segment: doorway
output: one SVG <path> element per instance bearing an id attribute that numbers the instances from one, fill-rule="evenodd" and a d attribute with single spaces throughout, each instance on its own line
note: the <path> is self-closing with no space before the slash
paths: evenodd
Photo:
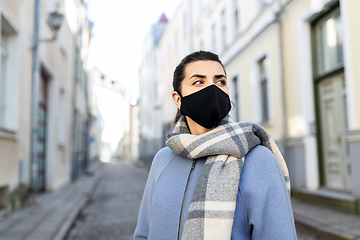
<path id="1" fill-rule="evenodd" d="M 321 134 L 322 161 L 323 166 L 324 182 L 326 188 L 337 190 L 350 190 L 349 171 L 349 165 L 346 154 L 346 141 L 344 133 L 347 128 L 347 120 L 345 82 L 344 75 L 343 73 L 328 78 L 318 83 L 319 112 L 320 116 Z"/>
<path id="2" fill-rule="evenodd" d="M 46 175 L 46 148 L 47 124 L 48 102 L 48 85 L 49 79 L 47 75 L 44 71 L 41 71 L 40 84 L 38 112 L 38 146 L 37 179 L 37 192 L 42 192 L 46 191 L 46 181 L 45 183 Z"/>

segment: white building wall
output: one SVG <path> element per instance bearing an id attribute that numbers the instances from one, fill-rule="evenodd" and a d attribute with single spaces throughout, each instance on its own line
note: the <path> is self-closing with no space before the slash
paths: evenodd
<path id="1" fill-rule="evenodd" d="M 154 25 L 153 25 L 144 42 L 143 62 L 140 71 L 140 91 L 141 95 L 140 102 L 141 140 L 140 155 L 143 160 L 151 160 L 155 153 L 164 145 L 163 138 L 163 128 L 162 124 L 163 106 L 163 94 L 162 96 L 163 89 L 161 80 L 162 66 L 163 61 L 160 57 L 161 52 L 156 41 L 156 37 L 154 33 L 155 29 L 162 31 L 165 27 L 167 23 L 159 23 Z"/>

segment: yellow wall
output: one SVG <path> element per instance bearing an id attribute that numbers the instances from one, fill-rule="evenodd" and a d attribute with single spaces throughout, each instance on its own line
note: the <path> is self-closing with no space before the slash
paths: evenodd
<path id="1" fill-rule="evenodd" d="M 3 1 L 9 9 L 15 16 L 19 16 L 21 12 L 22 9 L 21 4 L 18 3 L 18 1 L 10 0 L 3 0 Z M 32 4 L 34 9 L 35 5 L 35 4 Z M 30 2 L 34 2 L 32 1 L 27 1 Z"/>
<path id="2" fill-rule="evenodd" d="M 1 161 L 0 174 L 0 187 L 8 185 L 11 189 L 15 188 L 18 182 L 18 176 L 19 170 L 18 165 L 19 161 L 16 157 L 17 148 L 17 144 L 15 140 L 5 139 L 0 136 L 0 157 Z M 10 135 L 5 133 L 4 135 L 5 135 Z M 3 134 L 0 131 L 0 134 Z"/>
<path id="3" fill-rule="evenodd" d="M 273 111 L 270 114 L 271 118 L 269 126 L 264 126 L 276 141 L 281 139 L 283 133 L 282 120 L 282 101 L 280 69 L 279 48 L 277 26 L 274 24 L 267 29 L 239 54 L 225 66 L 229 77 L 238 72 L 240 73 L 238 78 L 240 90 L 238 96 L 240 99 L 240 109 L 241 121 L 247 121 L 254 122 L 254 112 L 252 98 L 253 90 L 254 73 L 251 71 L 256 71 L 253 66 L 254 62 L 253 61 L 264 49 L 269 55 L 267 56 L 270 69 L 268 69 L 269 79 L 271 79 L 270 97 L 271 97 L 269 108 Z"/>
<path id="4" fill-rule="evenodd" d="M 299 61 L 298 44 L 303 44 L 300 42 L 298 42 L 297 31 L 297 21 L 298 17 L 304 10 L 309 4 L 309 0 L 308 2 L 297 8 L 295 12 L 291 12 L 282 24 L 282 40 L 283 62 L 283 68 L 285 91 L 286 110 L 287 134 L 289 138 L 298 137 L 302 136 L 304 134 L 303 121 L 303 115 L 301 107 L 300 83 L 301 79 L 299 77 Z M 310 92 L 310 96 L 314 93 Z"/>
<path id="5" fill-rule="evenodd" d="M 348 13 L 346 17 L 342 15 L 342 18 L 347 17 L 347 21 L 346 21 L 349 25 L 350 42 L 351 56 L 352 71 L 353 87 L 352 91 L 354 91 L 353 93 L 355 104 L 355 108 L 352 110 L 355 111 L 356 120 L 356 124 L 355 128 L 360 129 L 360 95 L 359 93 L 360 87 L 360 31 L 359 22 L 360 24 L 360 16 L 359 12 L 360 8 L 360 1 L 347 0 L 347 7 L 346 12 Z"/>

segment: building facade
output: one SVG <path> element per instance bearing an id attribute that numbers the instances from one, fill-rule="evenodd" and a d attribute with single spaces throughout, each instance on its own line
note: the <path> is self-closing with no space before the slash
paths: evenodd
<path id="1" fill-rule="evenodd" d="M 166 143 L 166 135 L 171 131 L 173 123 L 177 110 L 173 102 L 171 94 L 173 90 L 172 82 L 174 70 L 183 57 L 192 51 L 193 47 L 193 41 L 192 37 L 194 24 L 192 24 L 192 5 L 191 1 L 182 1 L 178 7 L 172 20 L 168 22 L 167 26 L 160 40 L 159 45 L 160 53 L 158 57 L 162 63 L 160 76 L 162 89 L 162 120 L 161 118 L 162 126 L 162 142 Z"/>
<path id="2" fill-rule="evenodd" d="M 139 104 L 136 100 L 136 102 L 132 102 L 130 108 L 130 135 L 131 147 L 130 145 L 131 154 L 130 156 L 133 161 L 139 161 L 140 157 L 140 108 Z"/>
<path id="3" fill-rule="evenodd" d="M 359 46 L 354 43 L 360 40 L 360 30 L 353 25 L 360 19 L 355 9 L 360 9 L 360 4 L 356 1 L 340 0 L 342 1 L 290 1 L 282 3 L 283 13 L 280 18 L 283 49 L 283 71 L 285 82 L 285 108 L 287 124 L 287 153 L 289 160 L 289 166 L 294 175 L 293 180 L 298 193 L 304 195 L 308 194 L 331 198 L 334 192 L 339 194 L 334 199 L 341 200 L 347 199 L 347 207 L 349 211 L 359 210 L 355 203 L 360 197 L 359 179 L 358 174 L 360 172 L 358 155 L 360 122 L 358 117 L 360 109 L 360 102 L 355 93 L 359 86 L 359 70 L 354 67 L 360 63 L 360 59 L 355 53 L 359 51 Z M 293 13 L 290 17 L 287 12 Z"/>
<path id="4" fill-rule="evenodd" d="M 33 94 L 33 56 L 35 17 L 35 1 L 0 0 L 1 30 L 0 125 L 0 214 L 19 207 L 31 185 L 33 192 L 37 192 L 57 189 L 71 180 L 71 162 L 73 107 L 73 100 L 74 62 L 77 57 L 75 37 L 80 33 L 77 24 L 80 17 L 77 13 L 84 10 L 84 4 L 80 1 L 75 0 L 51 1 L 40 1 L 39 12 L 39 32 L 41 42 L 39 44 L 39 88 L 36 100 L 38 108 L 37 157 L 32 159 L 31 141 L 32 133 L 32 126 L 31 122 Z M 63 20 L 56 39 L 53 41 L 53 30 L 49 21 L 49 12 L 58 11 L 63 14 Z M 31 179 L 36 179 L 33 185 Z"/>
<path id="5" fill-rule="evenodd" d="M 140 81 L 140 120 L 141 124 L 140 129 L 141 134 L 140 139 L 140 158 L 145 161 L 151 161 L 157 150 L 164 146 L 162 124 L 162 106 L 163 100 L 162 96 L 163 88 L 161 82 L 162 62 L 160 56 L 159 42 L 167 25 L 167 20 L 164 14 L 160 19 L 158 23 L 153 25 L 144 42 L 144 46 L 143 61 L 139 71 Z"/>
<path id="6" fill-rule="evenodd" d="M 360 7 L 358 1 L 342 0 L 261 0 L 254 1 L 236 0 L 201 0 L 191 1 L 183 0 L 174 17 L 168 24 L 161 41 L 161 55 L 164 92 L 163 122 L 168 123 L 175 115 L 176 109 L 170 98 L 172 89 L 171 85 L 172 73 L 176 65 L 188 53 L 198 50 L 207 50 L 217 53 L 225 66 L 230 94 L 230 98 L 234 104 L 230 114 L 235 121 L 249 121 L 258 123 L 265 127 L 278 144 L 286 159 L 289 167 L 294 196 L 306 199 L 317 199 L 351 212 L 359 212 L 359 183 L 360 162 L 358 157 L 360 140 L 360 98 L 355 93 L 360 86 L 359 69 L 355 67 L 360 64 L 358 43 L 360 36 L 360 29 L 355 26 L 360 17 L 355 13 Z M 181 53 L 173 53 L 171 49 L 181 49 Z M 190 38 L 190 42 L 182 41 Z"/>
<path id="7" fill-rule="evenodd" d="M 87 61 L 89 54 L 89 48 L 91 36 L 92 23 L 88 21 L 86 10 L 83 1 L 73 1 L 76 7 L 77 19 L 74 19 L 75 34 L 75 60 L 74 75 L 72 83 L 73 85 L 73 94 L 72 98 L 73 104 L 72 143 L 72 179 L 76 179 L 80 175 L 82 171 L 87 169 L 90 159 L 89 152 L 91 120 L 91 114 L 90 109 L 92 88 L 87 76 L 89 75 L 87 67 L 88 65 Z"/>

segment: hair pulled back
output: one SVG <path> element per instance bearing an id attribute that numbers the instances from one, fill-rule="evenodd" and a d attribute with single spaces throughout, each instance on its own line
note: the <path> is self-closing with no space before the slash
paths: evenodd
<path id="1" fill-rule="evenodd" d="M 225 68 L 220 60 L 218 55 L 211 52 L 207 51 L 200 50 L 192 53 L 183 58 L 176 68 L 175 68 L 173 76 L 173 90 L 177 92 L 180 96 L 182 96 L 181 89 L 181 85 L 184 79 L 185 75 L 185 67 L 190 63 L 198 61 L 215 61 L 219 63 L 220 63 L 224 70 L 225 74 L 226 74 Z M 176 116 L 174 120 L 173 125 L 175 125 L 181 116 L 182 115 L 179 109 L 178 110 Z"/>

